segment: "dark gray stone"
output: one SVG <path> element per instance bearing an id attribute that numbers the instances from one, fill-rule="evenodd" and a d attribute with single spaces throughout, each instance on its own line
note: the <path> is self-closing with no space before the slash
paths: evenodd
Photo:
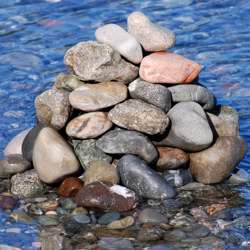
<path id="1" fill-rule="evenodd" d="M 121 215 L 119 214 L 121 213 L 115 212 L 110 212 L 106 213 L 103 215 L 98 219 L 98 223 L 104 225 L 110 224 L 112 222 L 116 220 L 119 220 Z"/>

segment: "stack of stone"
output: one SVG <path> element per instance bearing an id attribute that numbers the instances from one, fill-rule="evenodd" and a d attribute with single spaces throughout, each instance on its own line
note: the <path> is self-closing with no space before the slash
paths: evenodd
<path id="1" fill-rule="evenodd" d="M 212 92 L 197 82 L 201 66 L 195 62 L 167 50 L 175 44 L 175 33 L 152 23 L 143 13 L 135 12 L 128 16 L 128 31 L 115 24 L 104 25 L 96 30 L 96 41 L 81 42 L 69 49 L 65 55 L 64 62 L 72 71 L 70 75 L 60 74 L 52 88 L 39 95 L 35 101 L 36 114 L 38 123 L 36 127 L 24 131 L 13 139 L 5 149 L 6 159 L 0 162 L 0 177 L 12 177 L 12 193 L 25 196 L 22 186 L 26 175 L 29 183 L 39 182 L 60 185 L 58 192 L 64 196 L 74 196 L 78 206 L 108 210 L 127 211 L 135 208 L 140 198 L 153 199 L 167 199 L 175 197 L 177 188 L 194 180 L 206 184 L 212 184 L 224 181 L 245 155 L 247 147 L 244 141 L 239 135 L 238 114 L 231 106 L 216 106 L 215 98 Z M 34 166 L 33 170 L 26 170 Z"/>

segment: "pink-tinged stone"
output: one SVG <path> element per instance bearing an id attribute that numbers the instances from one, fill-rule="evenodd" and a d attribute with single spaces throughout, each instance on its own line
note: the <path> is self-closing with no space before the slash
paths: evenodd
<path id="1" fill-rule="evenodd" d="M 182 83 L 188 83 L 192 82 L 196 78 L 197 78 L 202 67 L 197 63 L 181 56 L 170 52 L 155 52 L 143 58 L 140 67 L 139 73 L 141 78 L 146 81 L 153 83 L 167 83 L 171 84 Z"/>

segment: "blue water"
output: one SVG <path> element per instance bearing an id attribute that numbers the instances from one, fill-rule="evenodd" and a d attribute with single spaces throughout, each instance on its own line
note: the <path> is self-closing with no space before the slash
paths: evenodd
<path id="1" fill-rule="evenodd" d="M 247 141 L 249 146 L 250 140 L 250 45 L 250 2 L 246 0 L 209 0 L 205 1 L 193 0 L 123 0 L 119 1 L 113 0 L 86 0 L 82 1 L 76 0 L 0 0 L 0 7 L 0 122 L 0 150 L 2 158 L 2 151 L 9 140 L 20 131 L 33 125 L 35 120 L 33 103 L 35 96 L 51 86 L 55 77 L 58 73 L 66 70 L 63 64 L 63 56 L 67 48 L 80 41 L 94 39 L 94 30 L 101 25 L 112 22 L 126 27 L 126 16 L 131 12 L 137 10 L 142 11 L 149 16 L 152 20 L 170 28 L 177 34 L 177 42 L 174 51 L 196 61 L 204 66 L 200 76 L 201 82 L 214 92 L 220 103 L 231 105 L 240 112 L 241 133 Z M 6 225 L 1 222 L 0 243 L 11 241 L 13 245 L 21 246 L 25 249 L 32 249 L 30 236 L 23 234 L 19 237 L 6 236 L 1 231 Z M 248 203 L 238 211 L 247 211 L 250 206 L 250 195 L 248 187 L 245 186 L 239 189 L 242 195 Z M 249 152 L 240 166 L 248 170 L 250 162 Z M 250 240 L 250 235 L 247 230 L 245 234 L 246 240 Z M 6 216 L 0 212 L 0 222 Z"/>

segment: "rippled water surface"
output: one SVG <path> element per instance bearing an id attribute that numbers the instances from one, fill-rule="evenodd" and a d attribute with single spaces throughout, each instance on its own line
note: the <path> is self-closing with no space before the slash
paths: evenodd
<path id="1" fill-rule="evenodd" d="M 82 1 L 76 0 L 0 0 L 0 6 L 0 122 L 0 152 L 2 158 L 2 150 L 10 139 L 20 131 L 34 125 L 34 110 L 33 103 L 35 96 L 51 86 L 55 77 L 58 73 L 66 70 L 63 64 L 63 56 L 67 48 L 80 41 L 94 39 L 94 30 L 101 25 L 112 22 L 126 26 L 126 15 L 135 10 L 142 11 L 155 21 L 174 30 L 177 35 L 177 42 L 174 51 L 196 61 L 204 66 L 200 78 L 202 83 L 214 92 L 220 103 L 231 105 L 240 112 L 241 133 L 249 144 L 250 140 L 250 29 L 250 5 L 248 0 L 210 0 L 204 1 L 196 0 L 123 0 L 119 1 L 113 0 L 86 0 Z M 22 234 L 18 238 L 10 234 L 6 236 L 3 232 L 5 227 L 11 227 L 4 223 L 6 216 L 0 212 L 0 243 L 11 243 L 24 249 L 33 249 L 30 244 L 31 238 L 35 240 L 35 230 L 34 225 L 22 225 Z M 250 195 L 248 186 L 238 188 L 246 202 L 245 207 L 237 209 L 240 214 L 246 212 L 250 206 Z M 248 169 L 250 162 L 249 152 L 241 164 L 242 168 Z M 250 241 L 250 233 L 246 230 L 242 234 L 245 241 Z M 29 233 L 24 233 L 27 229 Z"/>

